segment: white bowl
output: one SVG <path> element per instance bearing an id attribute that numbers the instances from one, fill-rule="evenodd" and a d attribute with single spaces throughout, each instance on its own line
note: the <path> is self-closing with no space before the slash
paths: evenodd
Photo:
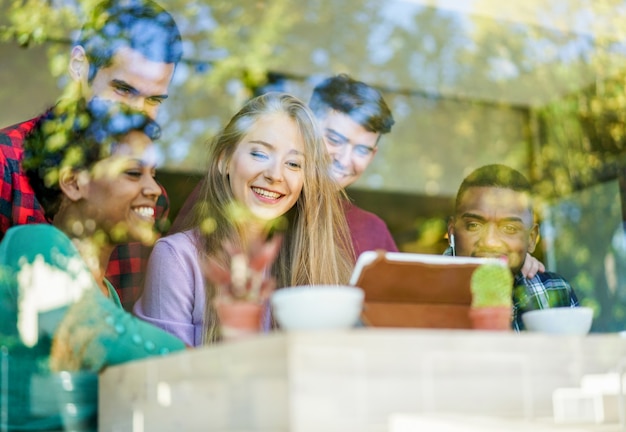
<path id="1" fill-rule="evenodd" d="M 553 308 L 529 311 L 522 314 L 522 320 L 527 330 L 555 334 L 584 335 L 588 333 L 592 325 L 593 313 L 593 309 L 588 307 L 559 307 Z"/>
<path id="2" fill-rule="evenodd" d="M 343 329 L 353 327 L 357 322 L 362 310 L 364 293 L 359 287 L 338 285 L 309 285 L 302 286 L 282 288 L 275 291 L 270 298 L 273 314 L 281 328 L 287 330 L 306 330 Z"/>

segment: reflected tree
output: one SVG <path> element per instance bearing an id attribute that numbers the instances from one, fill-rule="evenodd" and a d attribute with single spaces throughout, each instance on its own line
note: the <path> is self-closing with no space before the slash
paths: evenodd
<path id="1" fill-rule="evenodd" d="M 172 102 L 165 104 L 158 119 L 164 126 L 164 133 L 160 144 L 164 161 L 184 170 L 202 169 L 204 158 L 204 142 L 210 138 L 222 124 L 251 94 L 252 89 L 266 81 L 269 59 L 277 55 L 277 48 L 295 21 L 295 10 L 287 8 L 288 0 L 261 1 L 250 4 L 235 5 L 228 1 L 198 2 L 170 0 L 165 5 L 176 19 L 185 40 L 184 61 L 179 65 L 170 90 Z M 97 4 L 99 0 L 1 0 L 0 11 L 4 12 L 0 25 L 0 42 L 15 41 L 25 48 L 43 44 L 48 48 L 50 71 L 53 76 L 61 77 L 66 73 L 70 43 L 90 10 Z"/>
<path id="2" fill-rule="evenodd" d="M 556 231 L 551 234 L 553 262 L 572 283 L 584 303 L 593 306 L 596 311 L 594 331 L 621 331 L 626 327 L 626 268 L 622 251 L 625 189 L 623 179 L 625 156 L 624 126 L 626 103 L 626 76 L 616 63 L 614 54 L 624 50 L 624 28 L 602 19 L 589 19 L 601 8 L 611 6 L 611 14 L 599 16 L 624 17 L 624 2 L 607 1 L 595 3 L 581 2 L 580 7 L 556 12 L 570 14 L 569 20 L 576 18 L 588 21 L 590 28 L 588 35 L 561 37 L 562 52 L 555 53 L 551 61 L 560 61 L 560 67 L 550 69 L 558 82 L 579 84 L 576 92 L 564 86 L 562 96 L 533 108 L 536 144 L 533 162 L 533 171 L 538 193 L 550 210 L 548 224 L 556 224 Z"/>
<path id="3" fill-rule="evenodd" d="M 277 72 L 301 84 L 295 94 L 306 100 L 315 81 L 322 77 L 344 71 L 383 90 L 398 121 L 391 134 L 384 139 L 377 157 L 357 187 L 451 197 L 466 173 L 485 163 L 504 162 L 530 175 L 541 200 L 559 208 L 555 200 L 617 177 L 624 167 L 626 84 L 623 59 L 626 6 L 624 0 L 577 0 L 569 2 L 533 1 L 533 8 L 521 8 L 517 2 L 502 2 L 494 9 L 492 1 L 475 0 L 470 14 L 431 3 L 367 0 L 294 2 L 286 0 L 260 0 L 255 2 L 170 0 L 161 2 L 175 16 L 185 39 L 184 61 L 178 67 L 171 90 L 171 98 L 158 115 L 164 131 L 160 144 L 166 167 L 183 171 L 203 171 L 205 156 L 204 144 L 254 91 L 267 81 L 268 72 Z M 50 71 L 55 78 L 65 74 L 69 40 L 98 0 L 0 0 L 0 41 L 14 41 L 25 47 L 44 44 L 50 51 Z M 563 259 L 586 270 L 566 276 L 602 311 L 602 328 L 615 327 L 624 313 L 621 283 L 612 283 L 604 276 L 609 239 L 579 249 L 580 230 L 593 230 L 602 214 L 593 213 L 570 234 L 562 233 L 553 238 L 560 253 L 572 252 Z M 595 207 L 614 209 L 609 201 Z"/>

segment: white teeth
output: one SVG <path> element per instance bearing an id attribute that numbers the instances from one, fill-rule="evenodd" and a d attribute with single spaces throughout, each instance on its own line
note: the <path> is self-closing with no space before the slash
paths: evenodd
<path id="1" fill-rule="evenodd" d="M 252 190 L 256 193 L 260 195 L 271 199 L 275 199 L 280 198 L 281 194 L 273 192 L 258 188 L 253 187 Z"/>
<path id="2" fill-rule="evenodd" d="M 134 208 L 133 210 L 138 213 L 142 216 L 144 217 L 153 218 L 155 214 L 155 212 L 154 208 L 150 207 L 137 207 L 139 208 Z"/>

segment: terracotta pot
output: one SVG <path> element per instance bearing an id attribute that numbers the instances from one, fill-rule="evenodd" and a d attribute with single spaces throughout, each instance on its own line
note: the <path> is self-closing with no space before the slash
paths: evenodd
<path id="1" fill-rule="evenodd" d="M 216 305 L 216 309 L 219 317 L 222 337 L 225 340 L 229 340 L 238 339 L 256 334 L 260 332 L 262 328 L 262 320 L 264 308 L 262 304 L 238 301 L 233 302 L 221 302 Z"/>
<path id="2" fill-rule="evenodd" d="M 476 308 L 470 308 L 469 312 L 469 316 L 473 329 L 486 330 L 511 331 L 512 315 L 512 311 L 511 307 L 480 307 Z"/>

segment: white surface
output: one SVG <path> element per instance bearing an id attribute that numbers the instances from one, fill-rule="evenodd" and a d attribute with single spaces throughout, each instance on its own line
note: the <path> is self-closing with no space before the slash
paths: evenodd
<path id="1" fill-rule="evenodd" d="M 529 311 L 522 315 L 522 319 L 527 330 L 533 332 L 540 332 L 554 334 L 584 335 L 588 333 L 591 327 L 593 318 L 593 309 L 586 307 L 577 307 L 573 308 L 567 307 L 553 308 Z"/>
<path id="2" fill-rule="evenodd" d="M 354 329 L 346 331 L 310 332 L 285 332 L 263 335 L 243 341 L 195 349 L 161 358 L 132 362 L 122 366 L 107 368 L 100 376 L 100 431 L 128 431 L 141 422 L 144 431 L 267 432 L 389 432 L 389 419 L 394 413 L 491 418 L 494 424 L 533 424 L 547 418 L 553 425 L 552 394 L 556 388 L 579 386 L 582 375 L 606 372 L 614 368 L 626 354 L 626 340 L 616 335 L 557 336 L 534 333 L 521 334 L 473 331 Z M 562 430 L 619 430 L 592 424 L 593 429 L 561 424 Z"/>
<path id="3" fill-rule="evenodd" d="M 602 394 L 580 388 L 559 388 L 554 391 L 553 396 L 554 419 L 556 423 L 602 423 L 606 421 L 616 422 L 617 420 L 616 413 L 615 409 L 608 418 L 605 414 L 604 400 Z"/>
<path id="4" fill-rule="evenodd" d="M 398 414 L 391 417 L 389 432 L 476 432 L 558 432 L 619 431 L 619 425 L 604 426 L 592 425 L 562 425 L 556 424 L 550 419 L 540 419 L 536 421 L 503 419 L 477 416 L 457 416 L 451 415 L 441 416 L 417 414 Z"/>
<path id="5" fill-rule="evenodd" d="M 271 297 L 271 302 L 273 314 L 283 330 L 313 330 L 346 329 L 354 326 L 357 322 L 363 307 L 364 292 L 358 287 L 335 285 L 313 285 L 283 288 L 274 292 Z"/>
<path id="6" fill-rule="evenodd" d="M 580 387 L 586 390 L 601 393 L 617 395 L 619 392 L 619 386 L 620 378 L 619 373 L 615 372 L 600 374 L 588 374 L 583 376 L 581 380 Z M 626 391 L 626 385 L 624 385 L 624 377 L 622 380 L 623 387 Z"/>
<path id="7" fill-rule="evenodd" d="M 560 388 L 555 390 L 553 394 L 554 420 L 558 423 L 615 423 L 619 421 L 619 391 L 620 375 L 615 372 L 601 374 L 586 374 L 581 378 L 580 387 L 574 388 Z"/>

